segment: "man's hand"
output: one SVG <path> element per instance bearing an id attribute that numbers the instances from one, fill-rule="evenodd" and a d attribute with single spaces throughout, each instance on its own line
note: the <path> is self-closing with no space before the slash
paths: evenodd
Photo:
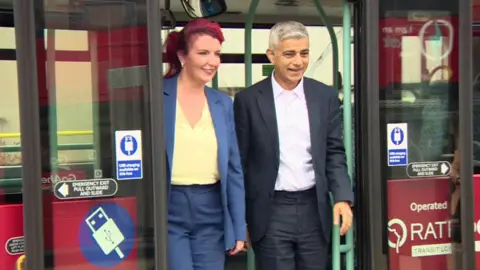
<path id="1" fill-rule="evenodd" d="M 247 252 L 249 248 L 251 248 L 252 247 L 250 238 L 248 230 L 247 231 L 247 240 L 242 251 L 245 252 Z"/>
<path id="2" fill-rule="evenodd" d="M 234 248 L 230 249 L 229 255 L 232 256 L 233 256 L 244 250 L 245 244 L 245 242 L 243 241 L 236 241 L 236 244 Z"/>
<path id="3" fill-rule="evenodd" d="M 353 214 L 350 207 L 349 203 L 345 202 L 339 202 L 334 205 L 334 224 L 335 226 L 340 224 L 340 216 L 342 219 L 342 224 L 340 229 L 340 233 L 342 236 L 346 234 L 351 227 L 353 222 Z"/>

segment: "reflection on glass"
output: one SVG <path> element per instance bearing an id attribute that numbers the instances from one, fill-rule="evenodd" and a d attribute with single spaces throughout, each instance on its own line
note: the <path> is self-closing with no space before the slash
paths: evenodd
<path id="1" fill-rule="evenodd" d="M 1 83 L 0 90 L 2 97 L 0 100 L 0 219 L 1 221 L 0 242 L 5 247 L 3 252 L 0 252 L 0 269 L 15 269 L 18 260 L 20 260 L 24 251 L 22 194 L 21 165 L 22 160 L 19 129 L 20 131 L 19 113 L 17 63 L 15 55 L 15 39 L 14 30 L 11 26 L 13 23 L 13 13 L 8 12 L 0 12 L 0 50 L 2 50 L 2 54 L 0 54 L 0 79 Z M 5 4 L 10 4 L 13 2 L 8 0 Z"/>
<path id="2" fill-rule="evenodd" d="M 480 255 L 478 247 L 480 247 L 480 209 L 479 205 L 480 191 L 480 28 L 478 24 L 474 24 L 472 36 L 472 45 L 473 51 L 472 56 L 472 60 L 473 68 L 472 66 L 473 90 L 473 152 L 474 160 L 473 158 L 474 174 L 474 210 L 475 232 L 475 241 L 477 266 L 477 270 L 480 265 Z M 479 10 L 480 12 L 480 1 L 476 0 L 473 3 L 473 7 L 472 11 L 474 15 L 474 21 L 480 21 Z"/>
<path id="3" fill-rule="evenodd" d="M 149 172 L 151 167 L 143 156 L 150 156 L 150 141 L 141 136 L 149 131 L 148 111 L 150 105 L 145 67 L 148 61 L 147 34 L 146 25 L 140 23 L 131 13 L 146 9 L 143 1 L 135 1 L 123 4 L 115 3 L 100 5 L 88 2 L 75 7 L 78 14 L 90 14 L 80 20 L 69 11 L 61 14 L 70 20 L 58 21 L 58 16 L 50 12 L 51 6 L 46 5 L 42 13 L 46 23 L 43 34 L 37 35 L 37 68 L 39 88 L 40 120 L 44 198 L 44 231 L 46 262 L 46 269 L 80 269 L 84 270 L 104 268 L 125 269 L 152 269 L 154 250 L 152 190 L 153 180 Z M 135 148 L 143 161 L 143 175 L 134 179 L 122 179 L 120 171 L 126 171 L 116 164 L 116 157 L 125 143 L 116 137 L 122 130 L 137 131 Z"/>
<path id="4" fill-rule="evenodd" d="M 438 1 L 434 11 L 425 3 L 420 3 L 414 8 L 403 5 L 401 1 L 390 0 L 382 4 L 380 27 L 380 72 L 379 76 L 381 109 L 380 118 L 382 144 L 383 176 L 386 181 L 387 201 L 387 228 L 390 270 L 454 270 L 456 256 L 451 256 L 458 251 L 458 246 L 455 242 L 458 224 L 452 204 L 454 187 L 450 176 L 459 170 L 458 166 L 453 168 L 451 163 L 460 164 L 452 158 L 457 147 L 456 130 L 458 119 L 458 39 L 457 33 L 458 19 L 455 1 Z"/>

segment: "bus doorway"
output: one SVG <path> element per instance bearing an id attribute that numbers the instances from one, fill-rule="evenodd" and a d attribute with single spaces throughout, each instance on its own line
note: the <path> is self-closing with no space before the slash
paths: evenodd
<path id="1" fill-rule="evenodd" d="M 43 264 L 46 269 L 92 269 L 103 267 L 118 269 L 148 269 L 155 259 L 157 268 L 163 269 L 165 252 L 165 200 L 162 186 L 165 170 L 164 161 L 158 159 L 158 153 L 162 153 L 161 104 L 160 92 L 151 89 L 161 89 L 161 42 L 169 30 L 160 28 L 160 9 L 158 1 L 128 1 L 122 2 L 80 1 L 64 4 L 37 1 L 33 4 L 27 1 L 11 2 L 6 6 L 17 20 L 11 19 L 10 40 L 7 50 L 10 55 L 9 71 L 16 71 L 14 75 L 5 77 L 11 86 L 8 91 L 19 97 L 16 106 L 4 107 L 7 112 L 18 111 L 13 125 L 1 132 L 6 145 L 1 149 L 12 162 L 7 164 L 2 185 L 5 212 L 4 217 L 15 217 L 2 239 L 10 250 L 4 255 L 14 262 L 26 258 L 27 270 Z M 230 4 L 227 14 L 210 19 L 219 22 L 228 34 L 222 58 L 222 68 L 211 85 L 231 95 L 271 74 L 272 68 L 264 54 L 268 44 L 265 34 L 274 23 L 281 20 L 297 20 L 308 26 L 312 43 L 312 65 L 307 75 L 335 87 L 339 87 L 338 71 L 342 71 L 344 91 L 350 88 L 351 73 L 348 64 L 343 65 L 341 51 L 343 36 L 350 38 L 350 26 L 345 33 L 340 28 L 343 2 L 333 1 L 321 6 L 319 1 L 308 3 L 251 1 Z M 107 223 L 123 232 L 114 248 L 102 248 L 94 234 Z M 353 266 L 353 232 L 348 246 L 342 244 L 337 233 L 332 252 L 335 270 L 340 268 L 340 252 L 350 252 L 349 261 Z M 228 267 L 254 270 L 252 251 L 230 261 Z M 175 2 L 169 7 L 180 25 L 190 19 L 179 2 Z M 25 17 L 26 23 L 17 19 Z M 348 102 L 350 95 L 343 95 Z M 37 186 L 41 177 L 42 187 Z"/>

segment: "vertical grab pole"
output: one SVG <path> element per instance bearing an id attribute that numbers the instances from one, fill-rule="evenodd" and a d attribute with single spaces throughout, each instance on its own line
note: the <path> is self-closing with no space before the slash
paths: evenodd
<path id="1" fill-rule="evenodd" d="M 245 87 L 248 87 L 252 85 L 252 34 L 253 24 L 255 13 L 259 3 L 259 0 L 252 0 L 250 4 L 248 12 L 245 23 L 244 40 L 245 44 L 244 45 L 245 75 Z M 249 248 L 247 252 L 247 270 L 255 270 L 255 259 L 253 249 Z"/>
<path id="2" fill-rule="evenodd" d="M 332 50 L 332 54 L 333 62 L 332 60 L 333 70 L 333 87 L 338 90 L 339 87 L 338 82 L 339 61 L 338 44 L 337 38 L 332 25 L 331 25 L 325 12 L 321 4 L 320 5 L 320 0 L 314 0 L 315 5 L 320 18 L 322 22 L 325 26 L 326 27 L 329 34 L 331 40 Z"/>
<path id="3" fill-rule="evenodd" d="M 332 50 L 332 54 L 333 62 L 332 60 L 333 72 L 333 87 L 338 90 L 339 88 L 338 73 L 339 69 L 338 67 L 339 63 L 338 48 L 338 42 L 333 27 L 330 23 L 324 10 L 321 5 L 319 0 L 314 0 L 315 5 L 317 10 L 319 14 L 320 19 L 327 29 L 331 40 Z M 332 230 L 332 270 L 340 270 L 341 265 L 340 262 L 340 226 L 334 226 Z"/>
<path id="4" fill-rule="evenodd" d="M 244 43 L 245 49 L 244 55 L 245 65 L 245 87 L 248 87 L 252 85 L 252 35 L 253 23 L 256 10 L 258 6 L 259 0 L 252 0 L 250 4 L 248 13 L 246 19 L 245 26 L 244 39 L 245 45 Z"/>
<path id="5" fill-rule="evenodd" d="M 100 121 L 100 96 L 98 82 L 99 82 L 98 73 L 98 51 L 97 34 L 92 31 L 88 33 L 89 41 L 89 45 L 91 69 L 92 83 L 92 102 L 93 134 L 93 147 L 91 159 L 93 159 L 94 165 L 94 177 L 96 178 L 100 175 L 97 175 L 98 172 L 102 172 L 100 156 L 100 128 L 101 130 Z"/>
<path id="6" fill-rule="evenodd" d="M 58 122 L 57 115 L 58 107 L 56 91 L 56 79 L 55 40 L 55 29 L 47 29 L 46 32 L 47 46 L 46 50 L 47 58 L 47 79 L 48 99 L 48 103 L 50 104 L 48 112 L 49 118 L 49 143 L 50 153 L 51 175 L 52 179 L 56 179 L 58 172 L 59 163 L 60 163 L 58 152 Z M 53 186 L 56 183 L 52 183 Z"/>
<path id="7" fill-rule="evenodd" d="M 217 72 L 213 78 L 212 81 L 212 88 L 217 89 L 215 90 L 219 90 L 218 81 L 218 70 Z"/>
<path id="8" fill-rule="evenodd" d="M 343 7 L 343 95 L 343 115 L 344 141 L 347 161 L 348 173 L 351 180 L 353 173 L 353 164 L 352 121 L 351 85 L 351 15 L 350 4 L 345 0 L 344 0 Z M 353 228 L 346 234 L 346 264 L 347 270 L 354 270 L 354 259 Z"/>

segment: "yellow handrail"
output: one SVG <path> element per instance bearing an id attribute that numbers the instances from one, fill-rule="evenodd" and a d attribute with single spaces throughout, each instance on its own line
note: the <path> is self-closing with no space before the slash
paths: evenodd
<path id="1" fill-rule="evenodd" d="M 25 261 L 26 258 L 25 255 L 21 255 L 17 260 L 16 265 L 16 270 L 22 270 L 24 269 Z"/>
<path id="2" fill-rule="evenodd" d="M 93 135 L 93 131 L 91 130 L 85 130 L 81 131 L 60 131 L 57 133 L 59 137 L 60 136 L 66 136 L 85 135 Z M 0 139 L 5 138 L 19 138 L 21 135 L 21 133 L 0 133 Z"/>

